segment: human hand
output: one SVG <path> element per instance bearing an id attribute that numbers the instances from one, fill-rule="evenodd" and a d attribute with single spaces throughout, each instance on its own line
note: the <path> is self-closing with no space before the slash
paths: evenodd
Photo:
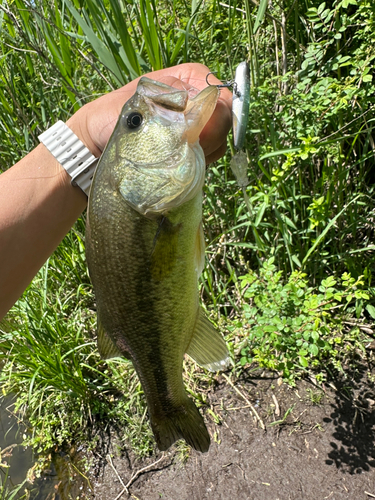
<path id="1" fill-rule="evenodd" d="M 66 122 L 96 157 L 100 156 L 112 133 L 124 103 L 135 93 L 139 77 L 123 87 L 105 95 L 85 105 Z M 231 109 L 232 95 L 227 88 L 222 88 L 215 110 L 213 114 L 200 135 L 200 143 L 204 151 L 207 164 L 220 158 L 226 152 L 226 138 L 231 126 Z M 205 65 L 194 63 L 188 63 L 146 74 L 147 77 L 175 87 L 188 89 L 194 87 L 201 90 L 207 86 L 206 79 L 209 70 Z M 213 75 L 209 77 L 211 83 L 216 84 L 222 83 Z"/>

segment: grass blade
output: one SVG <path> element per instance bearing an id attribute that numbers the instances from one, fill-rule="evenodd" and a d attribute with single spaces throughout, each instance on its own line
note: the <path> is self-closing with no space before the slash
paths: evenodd
<path id="1" fill-rule="evenodd" d="M 264 18 L 267 8 L 268 4 L 268 0 L 260 0 L 256 18 L 253 29 L 254 36 L 256 34 Z"/>
<path id="2" fill-rule="evenodd" d="M 74 18 L 81 28 L 87 40 L 93 48 L 104 66 L 106 66 L 117 80 L 119 84 L 124 85 L 126 82 L 123 75 L 120 70 L 112 52 L 108 49 L 104 42 L 99 38 L 85 20 L 78 12 L 70 0 L 64 0 Z"/>
<path id="3" fill-rule="evenodd" d="M 317 239 L 313 245 L 306 254 L 302 262 L 302 266 L 304 266 L 308 260 L 310 256 L 316 249 L 320 243 L 321 243 L 328 232 L 335 223 L 338 218 L 346 211 L 349 206 L 363 196 L 362 194 L 359 194 L 347 204 L 344 207 L 329 223 L 322 232 Z"/>

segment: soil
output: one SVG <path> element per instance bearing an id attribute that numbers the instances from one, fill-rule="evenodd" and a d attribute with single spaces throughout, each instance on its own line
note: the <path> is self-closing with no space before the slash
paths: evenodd
<path id="1" fill-rule="evenodd" d="M 375 497 L 375 409 L 374 370 L 367 365 L 352 371 L 348 369 L 345 376 L 320 388 L 310 381 L 302 381 L 292 388 L 271 375 L 259 373 L 236 381 L 234 388 L 224 376 L 218 376 L 216 387 L 207 394 L 211 409 L 205 416 L 212 440 L 209 452 L 204 454 L 186 448 L 185 460 L 181 460 L 181 448 L 172 448 L 167 452 L 142 460 L 136 458 L 130 450 L 119 451 L 116 433 L 105 444 L 105 448 L 94 453 L 90 480 L 93 491 L 87 490 L 83 497 L 98 500 L 115 500 L 131 498 L 141 500 L 314 500 L 368 500 Z"/>

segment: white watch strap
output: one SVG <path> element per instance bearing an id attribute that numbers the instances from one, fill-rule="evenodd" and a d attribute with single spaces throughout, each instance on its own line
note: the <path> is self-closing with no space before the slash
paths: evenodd
<path id="1" fill-rule="evenodd" d="M 63 121 L 59 121 L 38 137 L 39 141 L 45 145 L 52 154 L 68 173 L 72 179 L 71 181 L 72 185 L 78 185 L 88 196 L 93 176 L 98 160 Z"/>

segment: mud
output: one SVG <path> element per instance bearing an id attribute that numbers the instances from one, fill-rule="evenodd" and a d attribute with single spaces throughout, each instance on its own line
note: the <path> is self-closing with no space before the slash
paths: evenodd
<path id="1" fill-rule="evenodd" d="M 100 500 L 115 500 L 132 498 L 142 500 L 225 500 L 233 498 L 240 500 L 368 500 L 375 497 L 375 396 L 372 367 L 364 366 L 324 386 L 322 391 L 310 381 L 303 381 L 291 388 L 274 377 L 261 374 L 237 381 L 234 388 L 226 378 L 218 377 L 217 386 L 207 394 L 211 412 L 204 412 L 213 442 L 208 453 L 202 454 L 186 448 L 176 447 L 163 454 L 139 460 L 128 450 L 120 450 L 115 434 L 91 457 L 93 465 L 90 477 L 93 494 L 86 488 L 85 498 Z"/>

